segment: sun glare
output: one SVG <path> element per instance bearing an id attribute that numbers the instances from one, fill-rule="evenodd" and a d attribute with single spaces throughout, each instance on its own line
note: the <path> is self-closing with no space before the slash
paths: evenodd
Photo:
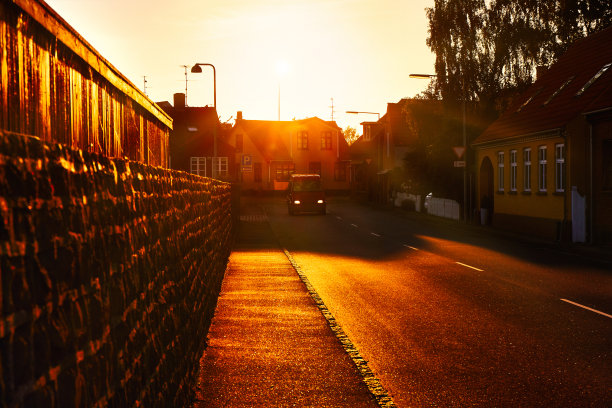
<path id="1" fill-rule="evenodd" d="M 286 60 L 277 60 L 276 65 L 276 72 L 279 77 L 282 77 L 286 75 L 289 71 L 289 65 Z"/>

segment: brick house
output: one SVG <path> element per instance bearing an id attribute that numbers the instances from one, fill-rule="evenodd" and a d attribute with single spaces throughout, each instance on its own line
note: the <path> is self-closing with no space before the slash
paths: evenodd
<path id="1" fill-rule="evenodd" d="M 167 102 L 161 102 L 157 104 L 173 119 L 174 127 L 170 135 L 170 165 L 172 169 L 180 170 L 207 177 L 228 181 L 234 179 L 234 148 L 224 141 L 227 130 L 220 122 L 215 107 L 185 107 L 185 97 L 183 93 L 174 94 L 174 106 Z"/>
<path id="2" fill-rule="evenodd" d="M 342 131 L 335 122 L 325 121 L 315 117 L 301 120 L 281 121 L 245 120 L 242 116 L 242 112 L 238 112 L 235 125 L 224 140 L 236 150 L 234 158 L 236 181 L 240 183 L 243 190 L 270 191 L 286 190 L 290 173 L 316 173 L 321 175 L 323 189 L 334 191 L 349 190 L 349 162 L 348 145 L 343 136 Z"/>
<path id="3" fill-rule="evenodd" d="M 478 200 L 480 207 L 488 207 L 492 215 L 491 223 L 496 227 L 551 239 L 612 245 L 612 46 L 612 27 L 575 42 L 562 57 L 545 72 L 495 121 L 472 143 L 476 153 Z"/>

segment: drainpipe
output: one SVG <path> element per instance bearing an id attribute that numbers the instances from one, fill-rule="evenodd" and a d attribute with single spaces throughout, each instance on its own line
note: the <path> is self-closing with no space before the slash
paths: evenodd
<path id="1" fill-rule="evenodd" d="M 336 138 L 337 154 L 337 159 L 339 160 L 340 155 L 339 152 L 339 146 L 340 148 L 339 139 L 339 133 L 340 132 L 336 131 Z"/>
<path id="2" fill-rule="evenodd" d="M 589 123 L 589 237 L 588 242 L 593 245 L 593 234 L 593 209 L 594 211 L 593 198 L 594 194 L 593 193 L 593 127 L 591 123 Z"/>
<path id="3" fill-rule="evenodd" d="M 559 241 L 563 243 L 564 234 L 565 229 L 566 231 L 567 226 L 568 194 L 571 194 L 571 188 L 569 189 L 565 188 L 570 184 L 568 183 L 569 175 L 568 169 L 569 159 L 568 154 L 570 151 L 568 144 L 567 131 L 565 128 L 560 131 L 561 138 L 562 136 L 564 143 L 565 154 L 564 163 L 565 167 L 564 192 L 564 208 L 562 224 L 560 234 Z"/>

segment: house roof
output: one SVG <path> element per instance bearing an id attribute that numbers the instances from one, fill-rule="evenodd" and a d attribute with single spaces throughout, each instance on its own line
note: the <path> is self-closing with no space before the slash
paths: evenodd
<path id="1" fill-rule="evenodd" d="M 246 120 L 242 119 L 238 120 L 235 126 L 241 128 L 249 137 L 266 160 L 282 160 L 291 161 L 292 159 L 287 146 L 283 138 L 294 128 L 307 125 L 313 122 L 318 122 L 341 132 L 341 130 L 334 121 L 325 121 L 316 117 L 306 119 L 287 121 Z"/>
<path id="2" fill-rule="evenodd" d="M 512 105 L 477 138 L 473 144 L 477 145 L 504 139 L 560 129 L 581 114 L 612 107 L 612 64 L 612 39 L 612 26 L 599 32 L 577 41 L 544 73 L 532 84 L 530 88 L 514 101 Z"/>
<path id="3" fill-rule="evenodd" d="M 266 160 L 291 160 L 290 155 L 282 139 L 282 135 L 288 126 L 288 122 L 281 121 L 245 120 L 241 120 L 235 125 L 240 127 L 248 136 Z"/>

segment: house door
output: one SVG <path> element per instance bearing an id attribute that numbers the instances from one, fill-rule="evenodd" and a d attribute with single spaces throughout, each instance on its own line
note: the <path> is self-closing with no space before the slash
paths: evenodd
<path id="1" fill-rule="evenodd" d="M 612 246 L 612 211 L 609 210 L 612 208 L 612 120 L 604 120 L 593 125 L 593 185 L 592 206 L 593 210 L 592 229 L 592 239 L 593 243 L 602 244 L 608 246 Z"/>
<path id="2" fill-rule="evenodd" d="M 489 224 L 494 210 L 494 190 L 493 167 L 491 161 L 488 157 L 485 157 L 481 164 L 479 174 L 479 205 L 481 213 L 481 224 Z"/>
<path id="3" fill-rule="evenodd" d="M 262 181 L 262 163 L 254 163 L 254 168 L 253 166 L 254 174 L 254 182 L 257 183 L 261 183 Z"/>

